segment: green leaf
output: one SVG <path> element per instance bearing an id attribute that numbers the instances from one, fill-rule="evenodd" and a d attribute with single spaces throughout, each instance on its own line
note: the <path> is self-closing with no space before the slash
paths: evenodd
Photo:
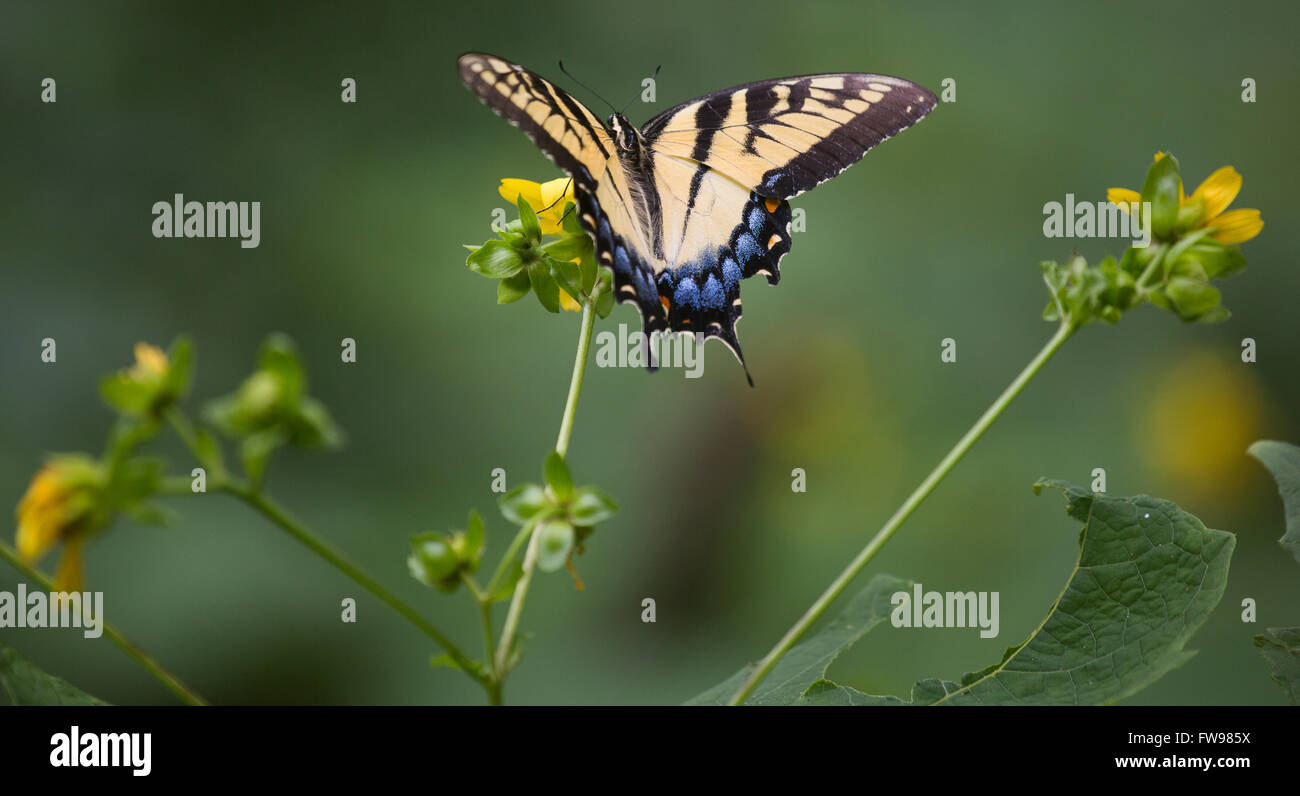
<path id="1" fill-rule="evenodd" d="M 537 567 L 544 572 L 553 572 L 564 566 L 566 560 L 574 545 L 575 539 L 574 529 L 569 523 L 556 520 L 545 523 L 539 530 L 537 557 Z"/>
<path id="2" fill-rule="evenodd" d="M 40 670 L 21 656 L 12 648 L 0 641 L 0 690 L 7 696 L 9 704 L 17 706 L 100 706 L 108 704 L 82 691 L 63 680 Z"/>
<path id="3" fill-rule="evenodd" d="M 551 258 L 570 262 L 577 258 L 584 258 L 592 256 L 594 248 L 590 237 L 584 232 L 578 235 L 572 235 L 560 238 L 545 245 L 542 250 Z M 572 263 L 576 269 L 578 264 Z"/>
<path id="4" fill-rule="evenodd" d="M 498 295 L 497 300 L 498 304 L 505 304 L 514 302 L 526 296 L 531 290 L 531 281 L 529 275 L 521 269 L 518 273 L 513 276 L 501 279 L 498 283 Z"/>
<path id="5" fill-rule="evenodd" d="M 276 333 L 269 336 L 264 342 L 259 352 L 258 361 L 258 369 L 271 375 L 278 385 L 281 399 L 288 404 L 295 404 L 305 386 L 305 376 L 294 344 L 288 336 L 281 333 Z"/>
<path id="6" fill-rule="evenodd" d="M 444 667 L 454 669 L 460 671 L 466 671 L 477 679 L 481 679 L 488 673 L 484 663 L 476 660 L 468 660 L 471 668 L 467 670 L 448 654 L 443 653 L 431 657 L 430 661 L 430 665 L 434 667 Z"/>
<path id="7" fill-rule="evenodd" d="M 468 255 L 466 265 L 472 271 L 486 277 L 497 279 L 507 278 L 517 274 L 524 268 L 524 261 L 517 250 L 502 240 L 490 240 Z"/>
<path id="8" fill-rule="evenodd" d="M 564 232 L 570 236 L 587 235 L 578 218 L 578 210 L 576 205 L 571 201 L 567 201 L 562 216 L 562 221 L 561 226 Z"/>
<path id="9" fill-rule="evenodd" d="M 191 340 L 183 335 L 176 338 L 171 344 L 168 351 L 168 359 L 169 365 L 165 385 L 166 393 L 172 396 L 179 397 L 186 394 L 190 385 L 190 378 L 193 362 L 193 346 Z"/>
<path id="10" fill-rule="evenodd" d="M 1300 705 L 1300 627 L 1270 628 L 1265 633 L 1254 637 L 1254 643 L 1269 666 L 1271 678 L 1282 688 L 1290 705 Z"/>
<path id="11" fill-rule="evenodd" d="M 552 313 L 560 312 L 559 289 L 548 263 L 540 261 L 528 267 L 527 271 L 533 291 L 535 292 L 539 301 L 546 310 Z"/>
<path id="12" fill-rule="evenodd" d="M 155 387 L 137 381 L 122 373 L 114 373 L 103 378 L 98 386 L 102 397 L 110 407 L 120 412 L 133 415 L 140 415 L 147 411 L 155 396 Z"/>
<path id="13" fill-rule="evenodd" d="M 547 456 L 544 463 L 544 473 L 546 482 L 557 500 L 563 503 L 568 502 L 574 495 L 574 485 L 568 468 L 563 456 L 557 451 L 552 451 Z"/>
<path id="14" fill-rule="evenodd" d="M 253 433 L 244 438 L 240 446 L 241 461 L 245 474 L 253 487 L 257 487 L 261 482 L 271 455 L 275 449 L 284 443 L 283 435 L 277 430 L 273 429 L 268 431 Z"/>
<path id="15" fill-rule="evenodd" d="M 465 544 L 463 552 L 465 560 L 477 561 L 481 553 L 485 537 L 485 524 L 477 509 L 470 509 L 465 535 Z"/>
<path id="16" fill-rule="evenodd" d="M 892 594 L 912 589 L 911 582 L 888 575 L 876 575 L 833 621 L 826 624 L 821 631 L 791 649 L 759 685 L 745 703 L 751 705 L 775 704 L 789 705 L 798 703 L 811 688 L 824 680 L 828 668 L 835 659 L 875 626 L 890 616 Z M 742 686 L 752 669 L 751 664 L 724 681 L 691 699 L 687 705 L 724 705 Z"/>
<path id="17" fill-rule="evenodd" d="M 609 316 L 615 305 L 615 298 L 612 285 L 612 271 L 606 268 L 602 268 L 599 280 L 600 292 L 596 302 L 595 309 L 599 317 L 603 319 Z"/>
<path id="18" fill-rule="evenodd" d="M 615 502 L 592 487 L 585 487 L 577 492 L 569 508 L 569 517 L 574 524 L 581 526 L 593 526 L 614 516 L 618 509 Z"/>
<path id="19" fill-rule="evenodd" d="M 1236 538 L 1229 532 L 1208 529 L 1197 519 L 1170 502 L 1149 497 L 1110 498 L 1058 481 L 1039 481 L 1034 491 L 1048 485 L 1066 492 L 1068 514 L 1083 524 L 1077 566 L 1049 615 L 1022 644 L 1008 649 L 999 663 L 963 676 L 960 683 L 928 678 L 913 685 L 910 702 L 891 696 L 874 696 L 826 679 L 823 672 L 811 679 L 807 673 L 796 684 L 809 681 L 792 704 L 913 705 L 948 704 L 1110 704 L 1139 691 L 1194 655 L 1183 648 L 1221 599 Z M 809 653 L 802 648 L 819 643 L 820 635 L 793 648 L 786 658 Z M 794 688 L 785 690 L 781 698 L 788 701 Z M 862 611 L 855 616 L 869 619 L 872 615 Z M 845 647 L 857 638 L 845 638 Z"/>
<path id="20" fill-rule="evenodd" d="M 522 563 L 516 560 L 511 567 L 508 573 L 502 580 L 500 585 L 489 596 L 489 601 L 493 603 L 500 602 L 510 599 L 513 594 L 516 585 L 523 575 Z"/>
<path id="21" fill-rule="evenodd" d="M 1179 206 L 1179 190 L 1180 182 L 1178 161 L 1170 154 L 1166 153 L 1164 157 L 1157 160 L 1149 168 L 1141 194 L 1141 201 L 1151 202 L 1152 212 L 1152 230 L 1155 236 L 1162 239 L 1169 239 L 1176 225 Z"/>
<path id="22" fill-rule="evenodd" d="M 528 483 L 517 487 L 501 497 L 499 505 L 503 515 L 511 522 L 520 525 L 524 524 L 549 504 L 545 490 L 539 485 Z"/>
<path id="23" fill-rule="evenodd" d="M 582 257 L 579 267 L 581 276 L 583 293 L 587 295 L 591 295 L 595 288 L 599 273 L 599 270 L 596 264 L 593 251 Z"/>
<path id="24" fill-rule="evenodd" d="M 540 225 L 536 213 L 520 193 L 516 201 L 522 231 L 526 239 L 535 242 L 540 241 L 541 235 Z"/>
<path id="25" fill-rule="evenodd" d="M 1174 303 L 1181 318 L 1185 320 L 1194 320 L 1219 306 L 1221 299 L 1220 291 L 1206 282 L 1184 277 L 1174 277 L 1169 280 L 1165 293 Z"/>
<path id="26" fill-rule="evenodd" d="M 915 683 L 910 704 L 1111 704 L 1142 689 L 1195 655 L 1183 648 L 1222 598 L 1235 541 L 1233 534 L 1209 528 L 1171 502 L 1144 496 L 1114 499 L 1057 480 L 1041 480 L 1034 486 L 1037 493 L 1045 486 L 1064 491 L 1069 515 L 1085 525 L 1080 536 L 1080 557 L 1070 579 L 1047 618 L 1022 644 L 1008 649 L 999 663 L 963 676 L 960 683 L 930 679 Z"/>
<path id="27" fill-rule="evenodd" d="M 1257 441 L 1248 448 L 1248 453 L 1259 461 L 1269 470 L 1277 484 L 1284 505 L 1286 529 L 1278 543 L 1300 563 L 1300 446 L 1278 441 Z"/>
<path id="28" fill-rule="evenodd" d="M 1196 317 L 1195 322 L 1203 324 L 1212 324 L 1224 322 L 1231 317 L 1231 312 L 1221 305 L 1220 305 Z"/>
<path id="29" fill-rule="evenodd" d="M 582 277 L 577 263 L 565 260 L 550 259 L 549 264 L 554 278 L 561 289 L 577 302 L 582 303 L 585 297 L 581 288 Z"/>
<path id="30" fill-rule="evenodd" d="M 1200 264 L 1209 278 L 1226 278 L 1245 268 L 1247 261 L 1238 248 L 1213 242 L 1202 242 L 1188 248 L 1182 256 L 1181 260 L 1193 260 Z"/>
<path id="31" fill-rule="evenodd" d="M 221 473 L 224 469 L 224 459 L 221 447 L 207 430 L 201 427 L 194 430 L 196 453 L 199 463 L 215 473 Z"/>

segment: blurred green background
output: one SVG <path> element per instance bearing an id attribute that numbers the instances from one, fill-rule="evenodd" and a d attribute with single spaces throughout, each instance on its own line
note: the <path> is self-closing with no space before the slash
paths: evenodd
<path id="1" fill-rule="evenodd" d="M 484 108 L 458 83 L 453 60 L 464 50 L 492 51 L 559 79 L 556 61 L 617 103 L 660 63 L 657 106 L 631 109 L 634 122 L 710 90 L 766 77 L 839 70 L 888 72 L 938 88 L 954 77 L 958 98 L 835 180 L 794 201 L 807 215 L 778 287 L 747 281 L 742 335 L 756 390 L 720 345 L 709 346 L 704 379 L 684 380 L 681 370 L 589 369 L 569 458 L 578 481 L 598 483 L 622 503 L 579 561 L 585 592 L 562 572 L 538 579 L 522 624 L 533 636 L 506 693 L 513 703 L 678 703 L 763 654 L 1050 335 L 1037 261 L 1122 251 L 1119 241 L 1044 239 L 1044 202 L 1104 198 L 1108 186 L 1138 187 L 1155 150 L 1175 152 L 1190 190 L 1216 167 L 1231 163 L 1246 176 L 1237 206 L 1262 208 L 1267 228 L 1244 248 L 1251 267 L 1222 286 L 1233 319 L 1219 326 L 1186 325 L 1149 307 L 1074 338 L 868 569 L 921 580 L 928 588 L 1001 592 L 1001 636 L 982 641 L 975 630 L 875 630 L 831 674 L 864 690 L 905 695 L 917 677 L 955 677 L 995 661 L 1043 618 L 1074 564 L 1078 530 L 1057 494 L 1031 495 L 1039 475 L 1088 482 L 1093 467 L 1106 467 L 1111 494 L 1156 494 L 1239 536 L 1230 582 L 1220 608 L 1191 645 L 1201 653 L 1131 703 L 1281 703 L 1249 639 L 1262 627 L 1300 622 L 1297 566 L 1277 545 L 1283 512 L 1272 481 L 1243 451 L 1254 438 L 1300 439 L 1296 245 L 1288 240 L 1298 210 L 1293 130 L 1300 126 L 1296 4 L 1172 3 L 1142 11 L 1129 2 L 1075 5 L 749 2 L 743 4 L 578 2 L 493 5 L 9 4 L 0 15 L 0 96 L 5 107 L 0 282 L 0 506 L 15 506 L 46 451 L 99 450 L 112 417 L 94 393 L 99 375 L 129 364 L 133 343 L 194 336 L 198 376 L 188 407 L 228 391 L 250 371 L 259 341 L 278 329 L 298 341 L 312 386 L 350 436 L 341 454 L 283 453 L 271 466 L 270 493 L 473 651 L 479 648 L 472 603 L 418 586 L 404 566 L 409 533 L 460 527 L 471 505 L 486 513 L 492 562 L 511 533 L 495 509 L 489 471 L 504 466 L 512 485 L 535 479 L 559 424 L 579 318 L 545 314 L 533 299 L 498 308 L 492 283 L 466 270 L 461 245 L 486 239 L 499 178 L 559 176 L 528 140 Z M 418 632 L 243 505 L 220 495 L 168 502 L 182 519 L 170 530 L 118 523 L 88 547 L 88 587 L 105 591 L 107 617 L 215 703 L 480 703 L 482 692 L 457 673 L 428 666 L 432 648 Z M 113 703 L 166 703 L 172 698 L 107 641 L 84 641 L 78 631 L 1 631 L 36 664 Z M 150 207 L 180 191 L 189 199 L 262 201 L 262 246 L 243 250 L 235 240 L 154 240 Z M 358 597 L 360 622 L 339 622 L 339 599 Z M 190 460 L 170 438 L 159 448 L 185 473 Z M 941 338 L 958 340 L 958 364 L 939 363 Z M 41 78 L 57 78 L 57 105 L 39 102 Z M 1239 621 L 1243 597 L 1259 601 L 1259 624 Z M 58 364 L 40 363 L 41 338 L 58 340 Z M 340 363 L 342 337 L 358 340 L 358 364 Z M 1240 340 L 1258 340 L 1259 362 L 1241 364 Z M 358 103 L 339 102 L 342 78 L 357 79 Z M 624 304 L 597 331 L 638 320 Z M 791 493 L 791 468 L 807 469 L 808 493 Z M 640 601 L 657 599 L 658 623 L 642 624 Z M 1242 78 L 1257 80 L 1258 102 L 1240 102 Z M 14 590 L 17 573 L 0 566 L 0 589 Z"/>

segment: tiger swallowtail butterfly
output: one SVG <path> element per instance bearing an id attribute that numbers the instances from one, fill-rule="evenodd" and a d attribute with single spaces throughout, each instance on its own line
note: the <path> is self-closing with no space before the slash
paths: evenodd
<path id="1" fill-rule="evenodd" d="M 638 306 L 646 336 L 667 331 L 720 338 L 745 366 L 735 327 L 741 315 L 740 281 L 759 273 L 776 285 L 781 258 L 791 249 L 789 199 L 841 173 L 874 146 L 919 121 L 935 107 L 937 98 L 920 84 L 878 74 L 832 73 L 760 81 L 708 94 L 660 113 L 639 129 L 619 112 L 602 120 L 573 96 L 526 68 L 489 54 L 469 53 L 459 57 L 459 78 L 492 109 L 522 130 L 573 180 L 579 222 L 595 241 L 597 263 L 613 269 L 616 299 Z"/>

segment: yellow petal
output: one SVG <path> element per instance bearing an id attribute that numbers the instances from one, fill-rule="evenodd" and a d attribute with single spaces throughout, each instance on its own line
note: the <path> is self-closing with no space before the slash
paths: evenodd
<path id="1" fill-rule="evenodd" d="M 543 183 L 540 187 L 542 206 L 548 212 L 563 214 L 565 201 L 573 201 L 573 180 L 567 176 Z"/>
<path id="2" fill-rule="evenodd" d="M 53 580 L 54 592 L 81 592 L 84 584 L 84 569 L 82 555 L 82 548 L 84 541 L 81 537 L 74 537 L 66 542 Z"/>
<path id="3" fill-rule="evenodd" d="M 1230 245 L 1244 242 L 1258 235 L 1264 225 L 1259 210 L 1253 209 L 1239 209 L 1226 212 L 1209 221 L 1208 225 L 1217 228 L 1217 232 L 1213 235 L 1213 239 L 1221 243 Z"/>
<path id="4" fill-rule="evenodd" d="M 1140 203 L 1141 197 L 1138 192 L 1130 189 L 1122 188 L 1110 188 L 1107 192 L 1107 200 L 1111 203 L 1116 205 L 1125 212 L 1129 212 L 1130 207 L 1130 203 Z"/>
<path id="5" fill-rule="evenodd" d="M 166 354 L 157 347 L 145 342 L 138 342 L 133 350 L 137 361 L 129 373 L 138 380 L 147 378 L 163 376 L 167 371 L 169 363 Z"/>
<path id="6" fill-rule="evenodd" d="M 62 491 L 60 482 L 54 468 L 48 465 L 39 470 L 33 478 L 27 491 L 21 499 L 16 510 L 16 516 L 20 520 L 27 514 L 39 511 L 44 507 L 58 500 Z"/>
<path id="7" fill-rule="evenodd" d="M 1224 211 L 1236 197 L 1242 187 L 1242 176 L 1232 166 L 1225 166 L 1216 170 L 1204 181 L 1197 188 L 1192 195 L 1193 198 L 1199 196 L 1205 201 L 1206 219 L 1212 219 Z"/>
<path id="8" fill-rule="evenodd" d="M 56 516 L 40 515 L 25 518 L 18 526 L 15 540 L 19 555 L 24 561 L 35 562 L 58 541 L 59 524 Z"/>
<path id="9" fill-rule="evenodd" d="M 522 195 L 525 201 L 535 210 L 545 206 L 542 202 L 541 187 L 538 183 L 528 180 L 512 178 L 503 178 L 499 187 L 499 194 L 506 200 L 512 204 L 516 204 L 518 196 Z"/>
<path id="10" fill-rule="evenodd" d="M 563 310 L 577 312 L 582 310 L 581 304 L 576 301 L 565 291 L 561 288 L 560 293 L 560 304 Z"/>

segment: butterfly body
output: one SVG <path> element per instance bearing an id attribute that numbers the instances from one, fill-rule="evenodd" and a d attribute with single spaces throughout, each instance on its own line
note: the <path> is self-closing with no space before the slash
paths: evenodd
<path id="1" fill-rule="evenodd" d="M 788 200 L 843 171 L 875 145 L 917 121 L 935 107 L 935 96 L 916 83 L 880 75 L 845 73 L 762 81 L 709 94 L 661 113 L 639 129 L 619 112 L 602 121 L 573 97 L 531 71 L 494 56 L 470 53 L 459 59 L 460 79 L 495 111 L 526 132 L 543 151 L 573 178 L 580 222 L 595 241 L 598 262 L 613 269 L 616 297 L 639 307 L 646 335 L 668 331 L 718 337 L 744 362 L 735 328 L 741 313 L 740 283 L 749 276 L 764 275 L 772 285 L 780 280 L 780 260 L 790 249 Z"/>

